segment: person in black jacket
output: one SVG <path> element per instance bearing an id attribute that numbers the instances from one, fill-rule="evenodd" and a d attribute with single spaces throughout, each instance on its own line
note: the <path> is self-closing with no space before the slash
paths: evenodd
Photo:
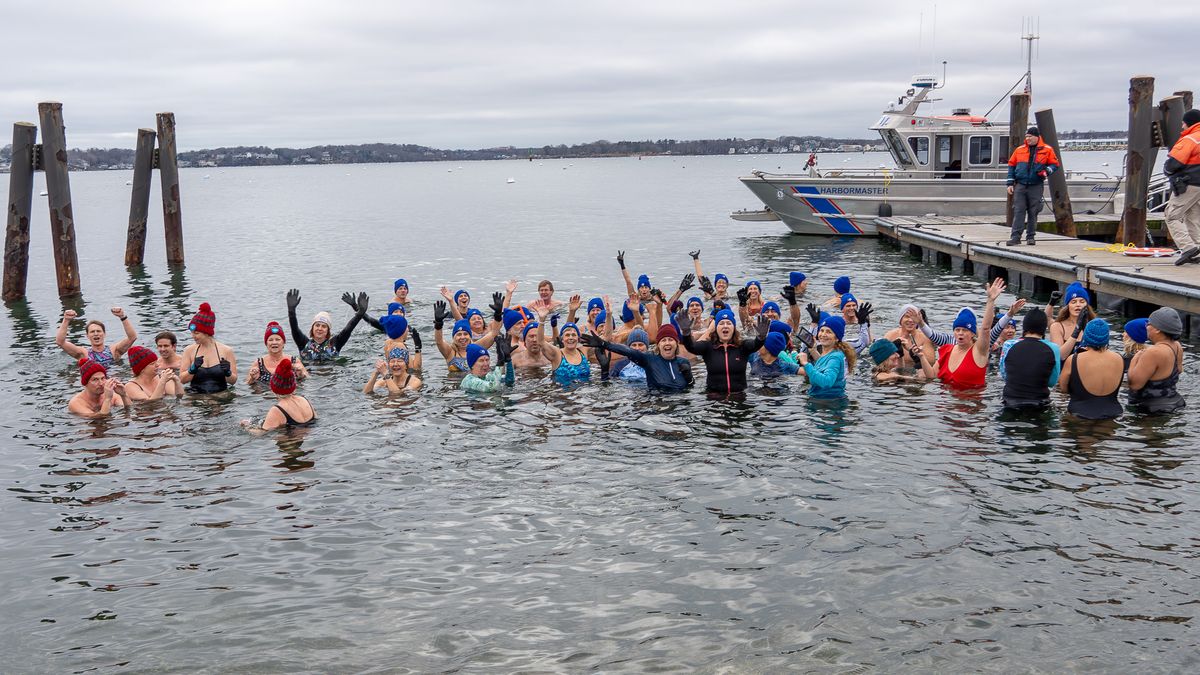
<path id="1" fill-rule="evenodd" d="M 621 344 L 609 342 L 594 334 L 583 334 L 580 339 L 583 345 L 599 350 L 608 350 L 623 356 L 644 369 L 646 374 L 646 382 L 649 389 L 664 391 L 682 391 L 694 383 L 690 360 L 678 355 L 679 337 L 673 325 L 668 324 L 658 328 L 656 337 L 658 354 L 637 350 Z"/>
<path id="2" fill-rule="evenodd" d="M 690 329 L 686 321 L 680 323 L 678 316 L 676 321 L 682 328 L 681 341 L 686 349 L 704 360 L 707 372 L 706 392 L 711 396 L 726 396 L 743 394 L 747 386 L 746 375 L 749 355 L 761 348 L 769 328 L 770 320 L 760 316 L 757 336 L 752 339 L 744 339 L 738 334 L 734 313 L 728 309 L 721 309 L 714 317 L 715 325 L 712 338 L 693 342 Z"/>
<path id="3" fill-rule="evenodd" d="M 1050 405 L 1050 388 L 1058 383 L 1060 369 L 1059 354 L 1054 344 L 1046 340 L 1047 316 L 1041 309 L 1033 309 L 1023 318 L 1022 337 L 1005 344 L 1002 356 L 1001 372 L 1005 380 L 1002 403 L 1006 409 L 1019 411 L 1044 409 Z"/>
<path id="4" fill-rule="evenodd" d="M 341 299 L 355 309 L 355 313 L 341 331 L 335 335 L 332 334 L 331 318 L 328 312 L 320 311 L 314 317 L 307 334 L 300 329 L 295 312 L 301 300 L 299 289 L 291 289 L 286 296 L 289 321 L 294 343 L 298 346 L 300 360 L 305 364 L 329 362 L 336 358 L 349 339 L 358 323 L 362 320 L 368 307 L 369 299 L 366 293 L 360 292 L 356 298 L 350 293 L 344 293 Z"/>

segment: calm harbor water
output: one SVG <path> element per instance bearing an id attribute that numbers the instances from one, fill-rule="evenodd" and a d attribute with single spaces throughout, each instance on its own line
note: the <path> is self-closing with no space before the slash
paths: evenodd
<path id="1" fill-rule="evenodd" d="M 936 323 L 947 324 L 961 305 L 983 306 L 981 281 L 923 265 L 877 242 L 794 237 L 779 223 L 734 223 L 727 212 L 758 204 L 734 178 L 753 169 L 798 168 L 805 157 L 673 158 L 186 170 L 182 174 L 187 267 L 170 272 L 164 264 L 161 225 L 153 230 L 144 271 L 121 266 L 129 195 L 123 171 L 72 175 L 84 292 L 82 313 L 111 320 L 109 305 L 125 306 L 147 345 L 161 329 L 183 330 L 200 301 L 213 304 L 218 338 L 236 349 L 244 370 L 260 352 L 265 322 L 286 319 L 285 290 L 302 290 L 301 317 L 327 308 L 338 325 L 350 315 L 340 293 L 366 289 L 381 314 L 397 275 L 410 280 L 427 349 L 424 392 L 390 400 L 359 394 L 381 341 L 363 326 L 336 367 L 319 368 L 300 388 L 319 411 L 320 424 L 301 434 L 250 436 L 236 421 L 264 413 L 273 398 L 239 383 L 231 400 L 164 402 L 98 422 L 71 418 L 64 405 L 78 387 L 77 369 L 52 341 L 63 307 L 55 293 L 44 204 L 36 202 L 29 301 L 8 307 L 0 321 L 4 544 L 0 649 L 11 672 L 214 671 L 260 672 L 445 671 L 1195 672 L 1199 668 L 1200 538 L 1197 359 L 1189 342 L 1183 388 L 1193 407 L 1170 419 L 1127 417 L 1109 426 L 1072 423 L 1057 410 L 1039 423 L 1001 421 L 996 376 L 983 396 L 955 396 L 939 386 L 874 387 L 861 366 L 844 407 L 814 407 L 797 382 L 784 389 L 754 388 L 744 403 L 712 403 L 698 393 L 660 397 L 628 385 L 594 383 L 566 392 L 534 379 L 492 399 L 459 393 L 432 347 L 431 303 L 440 284 L 471 289 L 478 306 L 510 276 L 522 282 L 517 298 L 532 298 L 539 278 L 553 278 L 560 295 L 622 292 L 614 251 L 624 248 L 630 268 L 669 290 L 692 265 L 685 251 L 701 248 L 706 270 L 779 287 L 794 268 L 813 277 L 810 297 L 824 297 L 833 277 L 850 273 L 858 297 L 875 303 L 879 332 L 894 324 L 901 303 L 920 298 Z M 1119 154 L 1069 155 L 1076 168 L 1120 167 Z M 846 166 L 879 164 L 878 155 L 856 155 Z M 826 154 L 823 169 L 845 158 Z"/>

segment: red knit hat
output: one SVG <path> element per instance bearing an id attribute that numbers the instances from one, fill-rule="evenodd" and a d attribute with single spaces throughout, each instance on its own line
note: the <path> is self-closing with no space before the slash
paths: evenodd
<path id="1" fill-rule="evenodd" d="M 139 345 L 134 345 L 128 352 L 129 362 L 135 376 L 136 376 L 149 365 L 153 364 L 158 358 L 155 352 Z"/>
<path id="2" fill-rule="evenodd" d="M 199 310 L 192 319 L 189 326 L 189 330 L 204 333 L 213 336 L 215 327 L 215 314 L 212 310 L 209 304 L 206 302 L 200 305 Z"/>
<path id="3" fill-rule="evenodd" d="M 288 358 L 284 358 L 280 362 L 270 380 L 270 387 L 273 392 L 280 395 L 292 394 L 295 391 L 297 382 L 292 366 L 292 361 Z"/>
<path id="4" fill-rule="evenodd" d="M 267 326 L 264 335 L 264 344 L 266 343 L 267 339 L 273 335 L 277 335 L 281 337 L 286 344 L 286 337 L 281 325 L 278 322 L 270 321 Z"/>
<path id="5" fill-rule="evenodd" d="M 663 339 L 668 337 L 678 341 L 679 337 L 678 333 L 672 324 L 666 324 L 661 326 L 660 326 L 656 335 L 656 344 Z"/>
<path id="6" fill-rule="evenodd" d="M 78 364 L 80 372 L 82 385 L 86 386 L 94 374 L 99 373 L 104 373 L 107 377 L 107 370 L 103 365 L 89 358 L 85 357 L 79 359 Z"/>

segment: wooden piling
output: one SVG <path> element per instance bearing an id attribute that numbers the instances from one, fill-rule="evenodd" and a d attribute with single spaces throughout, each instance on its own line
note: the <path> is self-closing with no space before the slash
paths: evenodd
<path id="1" fill-rule="evenodd" d="M 1183 101 L 1183 105 L 1185 112 L 1193 108 L 1194 107 L 1193 100 L 1193 92 L 1186 90 L 1173 92 L 1173 96 L 1179 96 Z"/>
<path id="2" fill-rule="evenodd" d="M 1024 141 L 1025 132 L 1028 125 L 1028 115 L 1030 104 L 1030 95 L 1026 93 L 1012 94 L 1010 99 L 1009 134 L 1009 146 L 1008 150 L 1011 155 Z M 1013 195 L 1009 194 L 1006 201 L 1006 225 L 1011 227 L 1013 220 Z M 1007 161 L 1007 157 L 1002 159 Z"/>
<path id="3" fill-rule="evenodd" d="M 141 265 L 144 260 L 145 243 L 153 169 L 154 149 L 157 134 L 153 129 L 140 128 L 138 132 L 135 156 L 125 258 L 126 266 Z"/>
<path id="4" fill-rule="evenodd" d="M 1076 238 L 1077 234 L 1067 187 L 1065 168 L 1059 147 L 1052 109 L 1046 108 L 1039 110 L 1035 113 L 1035 118 L 1042 140 L 1054 150 L 1060 161 L 1059 170 L 1050 174 L 1049 181 L 1051 202 L 1054 213 L 1057 234 Z"/>
<path id="5" fill-rule="evenodd" d="M 1137 76 L 1130 79 L 1129 102 L 1129 125 L 1126 164 L 1125 195 L 1125 207 L 1118 233 L 1118 242 L 1132 243 L 1137 246 L 1146 246 L 1146 203 L 1150 176 L 1158 150 L 1153 146 L 1151 126 L 1155 110 L 1153 103 L 1154 77 Z"/>
<path id="6" fill-rule="evenodd" d="M 40 102 L 38 106 L 43 142 L 42 161 L 47 187 L 53 250 L 55 259 L 57 281 L 60 297 L 78 295 L 81 289 L 69 179 L 68 160 L 61 102 Z"/>
<path id="7" fill-rule="evenodd" d="M 159 149 L 159 165 L 167 256 L 167 263 L 172 264 L 182 264 L 185 260 L 182 226 L 178 168 L 176 150 L 175 120 L 173 112 L 163 112 L 156 115 Z"/>
<path id="8" fill-rule="evenodd" d="M 1177 96 L 1172 96 L 1163 99 L 1159 104 L 1159 110 L 1161 114 L 1162 124 L 1163 147 L 1169 151 L 1178 140 L 1182 132 L 1183 118 L 1185 110 L 1183 97 Z"/>
<path id="9" fill-rule="evenodd" d="M 4 258 L 2 300 L 7 302 L 23 298 L 26 292 L 31 209 L 32 205 L 34 168 L 33 155 L 37 131 L 36 125 L 25 122 L 16 122 L 13 127 L 12 154 L 11 158 Z"/>

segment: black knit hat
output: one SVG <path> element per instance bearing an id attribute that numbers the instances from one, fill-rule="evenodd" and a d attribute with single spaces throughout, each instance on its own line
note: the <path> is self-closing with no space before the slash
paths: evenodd
<path id="1" fill-rule="evenodd" d="M 1039 129 L 1036 126 L 1032 126 L 1027 129 L 1026 135 L 1030 135 L 1035 136 L 1040 138 L 1041 136 Z"/>
<path id="2" fill-rule="evenodd" d="M 1191 126 L 1200 122 L 1200 110 L 1192 109 L 1184 113 L 1183 117 L 1183 121 L 1187 126 Z"/>

